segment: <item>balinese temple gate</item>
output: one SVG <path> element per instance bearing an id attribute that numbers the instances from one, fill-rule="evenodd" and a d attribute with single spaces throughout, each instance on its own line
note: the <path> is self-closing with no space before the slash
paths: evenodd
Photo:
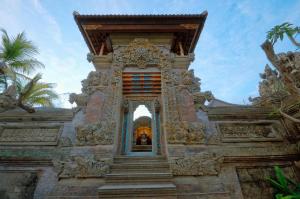
<path id="1" fill-rule="evenodd" d="M 205 23 L 207 12 L 194 15 L 84 15 L 74 12 L 74 18 L 89 49 L 87 59 L 95 67 L 82 82 L 82 93 L 70 93 L 70 103 L 76 103 L 76 108 L 70 109 L 51 108 L 47 109 L 37 109 L 36 113 L 30 114 L 18 109 L 0 112 L 0 198 L 12 199 L 27 198 L 42 199 L 74 198 L 78 199 L 115 198 L 131 198 L 232 199 L 272 198 L 273 190 L 265 179 L 274 174 L 273 165 L 279 165 L 288 177 L 295 180 L 299 179 L 299 147 L 296 140 L 300 125 L 288 124 L 278 115 L 271 114 L 273 110 L 267 107 L 244 106 L 232 104 L 216 99 L 210 91 L 201 91 L 200 80 L 189 67 L 194 58 L 194 51 Z"/>

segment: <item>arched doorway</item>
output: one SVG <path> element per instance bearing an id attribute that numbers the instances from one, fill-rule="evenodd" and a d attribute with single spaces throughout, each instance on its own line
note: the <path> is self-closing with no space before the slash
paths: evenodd
<path id="1" fill-rule="evenodd" d="M 159 120 L 159 115 L 155 110 L 155 101 L 153 100 L 146 101 L 132 100 L 128 100 L 128 108 L 127 112 L 124 112 L 123 132 L 123 142 L 122 140 L 123 148 L 123 153 L 130 156 L 143 156 L 141 155 L 150 156 L 156 155 L 160 153 L 159 148 L 160 145 L 159 125 L 157 125 L 157 120 Z"/>

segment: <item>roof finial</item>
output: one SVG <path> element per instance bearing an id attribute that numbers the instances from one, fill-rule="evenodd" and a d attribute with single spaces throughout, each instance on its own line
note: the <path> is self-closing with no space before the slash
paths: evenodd
<path id="1" fill-rule="evenodd" d="M 73 16 L 76 16 L 81 14 L 77 11 L 73 11 Z"/>

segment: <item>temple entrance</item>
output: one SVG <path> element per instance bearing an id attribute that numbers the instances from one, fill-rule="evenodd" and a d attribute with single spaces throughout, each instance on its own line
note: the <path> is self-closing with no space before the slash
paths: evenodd
<path id="1" fill-rule="evenodd" d="M 133 117 L 134 121 L 133 122 L 133 136 L 132 151 L 135 152 L 148 152 L 152 151 L 152 130 L 151 126 L 152 118 L 151 120 L 152 115 L 151 114 L 145 105 L 139 105 L 134 112 Z"/>
<path id="2" fill-rule="evenodd" d="M 156 121 L 159 120 L 159 114 L 156 114 L 154 105 L 154 101 L 128 101 L 128 112 L 124 114 L 123 137 L 124 138 L 122 144 L 124 145 L 123 150 L 126 155 L 135 156 L 139 156 L 143 155 L 148 156 L 157 155 L 159 146 L 160 145 L 159 140 L 159 135 L 158 126 Z"/>

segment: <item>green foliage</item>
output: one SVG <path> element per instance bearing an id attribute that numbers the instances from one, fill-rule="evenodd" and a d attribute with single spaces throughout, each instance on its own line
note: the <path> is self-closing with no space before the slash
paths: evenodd
<path id="1" fill-rule="evenodd" d="M 39 53 L 37 47 L 30 41 L 26 39 L 24 32 L 16 35 L 18 36 L 10 38 L 5 29 L 0 29 L 2 33 L 1 43 L 0 48 L 0 90 L 5 91 L 9 85 L 14 85 L 16 88 L 18 105 L 29 112 L 34 112 L 33 108 L 27 106 L 53 106 L 53 100 L 58 98 L 58 96 L 53 90 L 54 84 L 38 82 L 41 78 L 41 74 L 37 74 L 32 78 L 29 77 L 36 69 L 45 67 L 44 65 L 34 57 Z"/>
<path id="2" fill-rule="evenodd" d="M 19 101 L 23 104 L 31 106 L 37 105 L 38 106 L 48 106 L 52 107 L 53 105 L 53 100 L 58 99 L 58 95 L 53 91 L 54 84 L 48 83 L 43 83 L 38 81 L 42 78 L 41 74 L 37 74 L 37 75 L 33 77 L 30 81 L 26 80 L 23 80 L 23 81 L 19 79 L 16 81 L 16 85 L 18 96 Z"/>
<path id="3" fill-rule="evenodd" d="M 285 177 L 283 173 L 282 169 L 277 166 L 274 166 L 276 178 L 274 179 L 270 178 L 272 177 L 267 178 L 267 179 L 276 191 L 275 199 L 300 199 L 300 184 L 297 184 L 288 178 Z"/>
<path id="4" fill-rule="evenodd" d="M 0 49 L 0 58 L 1 62 L 4 62 L 6 66 L 10 68 L 13 71 L 28 75 L 32 72 L 38 68 L 44 67 L 44 65 L 36 59 L 33 57 L 38 54 L 38 50 L 36 46 L 30 41 L 26 39 L 25 34 L 24 32 L 20 33 L 15 37 L 14 38 L 10 38 L 7 33 L 4 29 L 0 29 L 0 30 L 3 34 L 2 35 L 2 45 Z"/>
<path id="5" fill-rule="evenodd" d="M 283 23 L 284 24 L 274 26 L 271 30 L 267 32 L 267 40 L 269 40 L 272 44 L 273 46 L 277 41 L 278 39 L 283 40 L 285 34 L 289 37 L 290 41 L 291 39 L 295 39 L 294 37 L 298 34 L 300 33 L 300 27 L 294 27 L 293 24 L 287 22 Z M 293 40 L 292 42 L 294 43 Z"/>

